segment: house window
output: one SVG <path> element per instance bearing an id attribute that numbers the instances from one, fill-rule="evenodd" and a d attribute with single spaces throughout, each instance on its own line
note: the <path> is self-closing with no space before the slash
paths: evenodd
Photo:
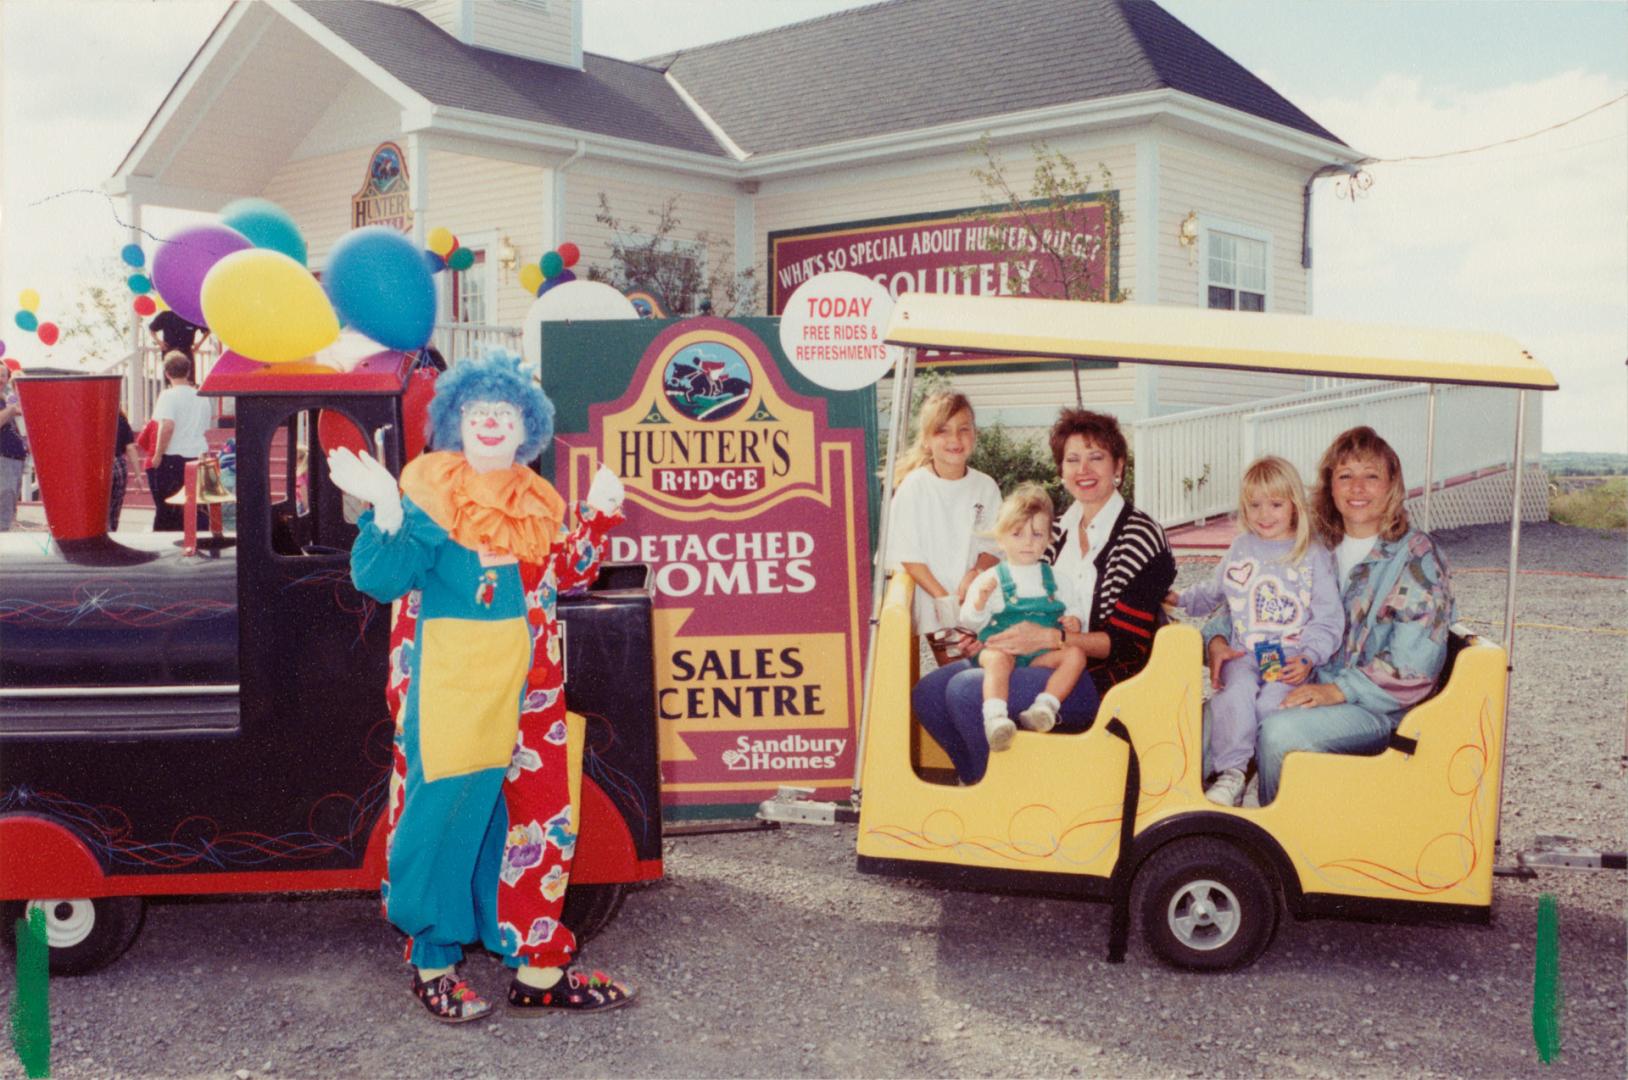
<path id="1" fill-rule="evenodd" d="M 646 291 L 656 297 L 671 318 L 699 313 L 703 302 L 710 299 L 707 293 L 707 249 L 700 242 L 637 234 L 618 234 L 613 250 L 622 256 L 621 275 L 626 283 L 626 291 Z"/>
<path id="2" fill-rule="evenodd" d="M 451 281 L 450 294 L 450 321 L 454 323 L 473 324 L 486 324 L 488 320 L 488 275 L 486 263 L 486 252 L 482 249 L 475 249 L 473 266 L 464 271 L 449 271 Z"/>
<path id="3" fill-rule="evenodd" d="M 1267 244 L 1264 240 L 1211 229 L 1207 234 L 1206 283 L 1207 294 L 1206 303 L 1209 308 L 1248 311 L 1264 311 L 1266 306 L 1267 278 Z"/>

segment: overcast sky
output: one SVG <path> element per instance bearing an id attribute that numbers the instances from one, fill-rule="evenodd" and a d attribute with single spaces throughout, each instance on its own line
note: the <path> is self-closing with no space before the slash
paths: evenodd
<path id="1" fill-rule="evenodd" d="M 1508 332 L 1557 373 L 1563 389 L 1545 400 L 1545 450 L 1628 450 L 1628 106 L 1620 101 L 1583 121 L 1494 150 L 1425 162 L 1372 165 L 1373 186 L 1356 201 L 1340 199 L 1329 181 L 1320 182 L 1313 212 L 1315 314 Z M 1564 2 L 1300 2 L 1296 0 L 1166 0 L 1164 6 L 1356 148 L 1377 159 L 1432 154 L 1493 143 L 1547 127 L 1628 93 L 1628 4 Z M 41 318 L 64 319 L 91 260 L 115 256 L 124 239 L 107 199 L 93 193 L 118 163 L 227 5 L 219 0 L 0 0 L 0 340 L 26 363 L 42 347 L 11 322 L 21 288 L 42 292 Z M 835 0 L 586 0 L 585 49 L 633 60 L 863 5 Z"/>

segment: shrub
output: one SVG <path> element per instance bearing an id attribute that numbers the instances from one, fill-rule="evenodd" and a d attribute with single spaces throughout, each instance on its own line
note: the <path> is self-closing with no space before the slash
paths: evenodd
<path id="1" fill-rule="evenodd" d="M 1585 489 L 1551 496 L 1549 506 L 1551 520 L 1558 523 L 1597 529 L 1628 529 L 1628 479 L 1617 478 Z"/>

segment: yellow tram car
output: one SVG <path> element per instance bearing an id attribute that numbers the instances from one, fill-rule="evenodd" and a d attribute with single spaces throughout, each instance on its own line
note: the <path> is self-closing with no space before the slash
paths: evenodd
<path id="1" fill-rule="evenodd" d="M 858 869 L 985 888 L 1014 888 L 1111 902 L 1109 959 L 1123 960 L 1133 918 L 1153 952 L 1175 966 L 1211 970 L 1247 966 L 1269 945 L 1280 916 L 1487 922 L 1491 913 L 1510 666 L 1506 646 L 1456 627 L 1437 691 L 1406 714 L 1387 749 L 1375 756 L 1298 753 L 1286 759 L 1277 799 L 1261 808 L 1217 806 L 1204 797 L 1201 758 L 1205 671 L 1199 632 L 1186 624 L 1161 627 L 1145 670 L 1108 692 L 1089 731 L 1067 735 L 1018 732 L 1009 751 L 993 756 L 981 783 L 958 786 L 943 754 L 911 716 L 910 690 L 919 673 L 919 647 L 911 626 L 912 580 L 902 572 L 878 590 L 860 738 L 861 770 L 856 784 Z M 1506 387 L 1515 391 L 1514 460 L 1522 462 L 1526 391 L 1556 389 L 1554 377 L 1510 339 L 1498 335 L 1385 328 L 1303 317 L 1015 299 L 906 295 L 896 305 L 887 341 L 906 349 L 895 379 L 894 446 L 900 446 L 917 350 L 935 349 L 1013 357 L 1079 358 L 1367 379 Z M 1511 642 L 1520 503 L 1516 485 L 1505 643 Z"/>

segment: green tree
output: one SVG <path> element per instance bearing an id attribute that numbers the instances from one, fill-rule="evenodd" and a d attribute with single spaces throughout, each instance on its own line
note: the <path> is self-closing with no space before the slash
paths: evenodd
<path id="1" fill-rule="evenodd" d="M 129 340 L 130 321 L 129 293 L 123 281 L 122 264 L 111 258 L 85 264 L 81 270 L 82 285 L 74 298 L 72 313 L 60 320 L 61 342 L 70 346 L 77 357 L 92 367 L 105 367 L 125 358 L 131 351 Z"/>
<path id="2" fill-rule="evenodd" d="M 658 208 L 647 212 L 655 221 L 647 230 L 617 216 L 605 193 L 601 191 L 595 220 L 611 232 L 610 257 L 608 265 L 591 264 L 587 279 L 607 283 L 621 291 L 644 290 L 656 297 L 669 317 L 679 317 L 705 311 L 723 316 L 752 314 L 757 310 L 760 284 L 756 266 L 743 271 L 735 271 L 733 246 L 728 242 L 705 231 L 697 232 L 691 242 L 674 236 L 682 222 L 678 215 L 679 195 L 672 196 Z"/>

